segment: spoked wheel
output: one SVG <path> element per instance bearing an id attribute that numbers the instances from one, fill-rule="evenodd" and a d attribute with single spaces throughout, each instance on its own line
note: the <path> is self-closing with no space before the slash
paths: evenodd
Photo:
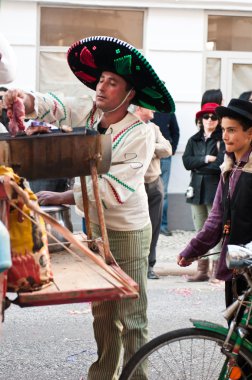
<path id="1" fill-rule="evenodd" d="M 220 334 L 211 331 L 207 331 L 193 328 L 187 328 L 166 333 L 152 340 L 142 347 L 130 360 L 125 367 L 121 375 L 120 380 L 178 380 L 223 380 L 223 369 L 227 361 L 227 357 L 221 350 L 225 338 Z M 252 380 L 252 353 L 242 348 L 238 360 L 242 373 L 240 380 Z M 142 374 L 141 368 L 147 363 L 148 371 L 148 378 Z"/>

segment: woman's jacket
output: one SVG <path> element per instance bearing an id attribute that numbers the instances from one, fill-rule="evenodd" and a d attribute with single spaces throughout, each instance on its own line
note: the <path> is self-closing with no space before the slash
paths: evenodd
<path id="1" fill-rule="evenodd" d="M 217 188 L 221 171 L 220 170 L 220 166 L 224 160 L 225 146 L 222 140 L 222 133 L 221 128 L 218 124 L 216 130 L 212 133 L 211 137 L 206 140 L 205 141 L 203 128 L 189 139 L 184 153 L 182 158 L 184 166 L 187 170 L 191 170 L 191 179 L 190 184 L 193 188 L 193 197 L 187 198 L 186 202 L 197 205 L 204 204 L 212 205 Z M 210 155 L 217 156 L 217 159 L 213 162 L 205 163 L 206 155 Z"/>

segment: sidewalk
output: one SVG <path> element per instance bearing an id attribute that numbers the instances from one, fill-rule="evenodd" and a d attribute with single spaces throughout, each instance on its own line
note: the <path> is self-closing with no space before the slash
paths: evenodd
<path id="1" fill-rule="evenodd" d="M 160 233 L 157 248 L 157 262 L 155 266 L 155 270 L 158 274 L 162 276 L 171 275 L 177 276 L 184 275 L 191 275 L 195 273 L 197 266 L 197 262 L 192 263 L 189 267 L 181 267 L 177 265 L 177 255 L 182 251 L 193 236 L 197 233 L 194 231 L 174 230 L 176 231 L 172 231 L 172 236 L 165 236 Z"/>

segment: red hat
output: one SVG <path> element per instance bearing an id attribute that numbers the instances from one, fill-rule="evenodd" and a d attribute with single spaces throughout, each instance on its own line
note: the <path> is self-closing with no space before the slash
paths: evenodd
<path id="1" fill-rule="evenodd" d="M 215 103 L 207 103 L 202 106 L 201 110 L 196 113 L 196 119 L 197 119 L 201 118 L 204 114 L 209 113 L 216 113 L 215 111 L 218 106 L 219 108 L 219 104 Z"/>

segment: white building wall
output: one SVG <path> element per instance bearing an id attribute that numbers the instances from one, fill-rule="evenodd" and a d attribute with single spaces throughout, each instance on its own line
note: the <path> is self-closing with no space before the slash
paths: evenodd
<path id="1" fill-rule="evenodd" d="M 17 76 L 15 81 L 11 85 L 11 87 L 19 87 L 25 89 L 35 89 L 36 85 L 36 72 L 37 64 L 36 60 L 37 48 L 37 29 L 38 25 L 37 18 L 37 6 L 36 2 L 9 1 L 3 0 L 0 7 L 0 30 L 5 36 L 13 47 L 17 56 L 18 64 Z"/>
<path id="2" fill-rule="evenodd" d="M 198 111 L 202 93 L 204 89 L 204 66 L 205 58 L 204 54 L 207 24 L 207 17 L 205 9 L 232 10 L 252 10 L 251 1 L 243 1 L 242 5 L 237 1 L 202 1 L 198 0 L 192 1 L 187 0 L 181 1 L 159 0 L 145 1 L 121 0 L 111 1 L 100 0 L 98 6 L 146 7 L 146 20 L 144 34 L 144 53 L 159 75 L 164 80 L 176 103 L 176 115 L 180 126 L 181 136 L 177 153 L 173 158 L 172 173 L 169 188 L 170 193 L 183 194 L 189 182 L 189 174 L 184 168 L 182 162 L 182 156 L 187 140 L 196 130 L 194 119 L 196 111 Z M 13 46 L 18 58 L 18 70 L 16 80 L 10 86 L 33 90 L 37 89 L 38 69 L 39 8 L 39 4 L 52 4 L 57 5 L 64 4 L 69 6 L 82 5 L 95 7 L 98 3 L 90 0 L 71 0 L 65 1 L 51 0 L 43 1 L 29 0 L 25 1 L 19 0 L 1 0 L 0 5 L 0 29 Z"/>
<path id="3" fill-rule="evenodd" d="M 190 173 L 184 169 L 182 162 L 182 154 L 188 139 L 196 130 L 194 118 L 195 114 L 198 109 L 203 89 L 203 57 L 205 34 L 205 13 L 203 10 L 181 9 L 150 9 L 149 13 L 146 36 L 146 40 L 147 48 L 146 55 L 161 78 L 165 80 L 167 87 L 175 99 L 176 105 L 176 115 L 180 126 L 181 136 L 177 152 L 173 159 L 172 169 L 169 187 L 169 193 L 184 193 L 187 186 L 188 186 Z"/>

